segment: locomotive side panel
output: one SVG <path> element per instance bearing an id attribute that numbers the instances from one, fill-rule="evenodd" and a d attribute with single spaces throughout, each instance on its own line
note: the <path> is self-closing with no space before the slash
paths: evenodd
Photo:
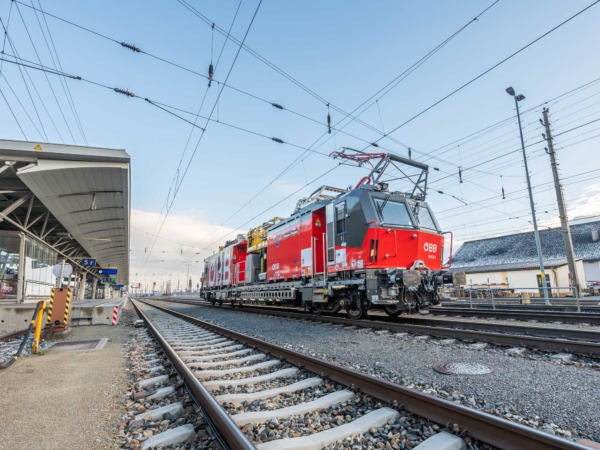
<path id="1" fill-rule="evenodd" d="M 300 218 L 295 218 L 288 221 L 284 224 L 272 230 L 269 230 L 267 241 L 267 274 L 266 278 L 268 282 L 297 278 L 301 276 L 301 223 Z M 305 220 L 311 220 L 307 216 Z"/>

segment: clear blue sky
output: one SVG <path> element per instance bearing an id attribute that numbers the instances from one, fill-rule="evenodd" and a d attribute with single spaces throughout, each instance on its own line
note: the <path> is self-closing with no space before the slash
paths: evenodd
<path id="1" fill-rule="evenodd" d="M 279 2 L 264 0 L 245 43 L 336 106 L 349 112 L 486 8 L 493 1 L 379 1 Z M 528 97 L 521 105 L 525 110 L 599 77 L 600 5 L 596 6 L 395 133 L 391 136 L 425 154 L 514 114 L 514 103 L 504 90 L 510 85 Z M 378 102 L 384 126 L 387 132 L 585 7 L 593 1 L 501 1 Z M 152 213 L 160 213 L 192 126 L 144 102 L 80 81 L 68 82 L 90 146 L 125 148 L 132 157 L 132 204 L 134 209 L 148 214 L 149 223 L 137 222 L 152 232 Z M 211 122 L 169 214 L 176 218 L 188 216 L 209 227 L 221 224 L 303 151 Z M 45 11 L 202 73 L 207 73 L 211 51 L 211 28 L 175 1 L 83 2 L 41 0 Z M 190 111 L 197 111 L 206 89 L 206 80 L 49 17 L 47 19 L 65 72 Z M 459 241 L 529 226 L 526 221 L 508 216 L 526 216 L 527 198 L 512 192 L 524 188 L 523 169 L 517 154 L 480 167 L 491 174 L 465 171 L 462 185 L 454 177 L 435 184 L 444 173 L 430 171 L 431 191 L 429 198 L 444 229 L 454 230 Z M 322 126 L 225 88 L 218 109 L 219 120 L 308 148 L 326 129 Z M 227 83 L 324 123 L 328 108 L 246 52 L 242 50 Z M 518 147 L 518 130 L 515 121 L 481 138 L 449 148 L 438 160 L 412 154 L 449 174 L 477 162 Z M 320 155 L 312 155 L 279 180 L 224 226 L 236 228 L 338 163 Z M 550 106 L 557 133 L 600 117 L 600 94 L 600 84 Z M 597 138 L 561 150 L 561 170 L 565 177 L 600 168 Z M 269 218 L 289 214 L 297 200 L 322 183 L 344 187 L 355 183 L 363 174 L 355 168 L 342 167 L 241 228 L 246 229 Z M 576 214 L 599 211 L 598 177 L 564 188 Z M 239 1 L 189 2 L 220 27 L 228 29 Z M 22 58 L 38 61 L 14 4 L 8 31 Z M 43 75 L 29 71 L 66 144 L 73 143 Z M 534 186 L 551 181 L 548 157 L 539 151 L 543 145 L 529 147 Z M 18 5 L 43 62 L 50 66 L 50 57 L 32 9 Z M 4 75 L 36 122 L 35 114 L 17 67 L 4 63 Z M 4 100 L 0 98 L 0 139 L 24 139 Z M 3 79 L 0 85 L 30 141 L 41 139 Z M 231 34 L 241 40 L 259 2 L 244 0 Z M 556 214 L 552 192 L 544 184 L 535 195 L 542 221 L 550 221 Z M 600 122 L 557 138 L 558 147 L 594 136 Z M 224 80 L 239 47 L 228 42 L 214 78 Z M 318 149 L 325 154 L 343 146 L 363 148 L 365 143 L 341 134 Z M 49 76 L 78 144 L 82 142 L 56 76 Z M 537 141 L 542 129 L 536 129 L 541 113 L 534 111 L 523 119 L 529 143 Z M 190 245 L 203 236 L 178 235 L 176 224 L 167 223 L 164 237 Z M 371 142 L 381 136 L 355 122 L 344 130 Z M 61 142 L 38 101 L 39 112 L 50 141 Z M 360 118 L 381 130 L 378 110 L 373 106 Z M 146 238 L 132 241 L 133 260 L 142 261 Z M 217 84 L 210 88 L 202 113 L 208 116 L 217 96 Z M 0 17 L 7 22 L 11 0 L 0 0 Z M 224 42 L 223 37 L 215 32 L 214 46 L 215 62 Z M 185 166 L 200 134 L 195 130 L 183 162 Z M 380 144 L 405 155 L 404 147 L 385 139 Z M 448 211 L 464 204 L 436 190 L 467 200 L 471 207 Z M 518 200 L 501 200 L 501 174 L 506 194 Z M 221 235 L 215 231 L 202 246 L 210 244 Z M 334 124 L 343 117 L 337 112 L 331 111 Z M 500 201 L 479 203 L 495 195 Z"/>

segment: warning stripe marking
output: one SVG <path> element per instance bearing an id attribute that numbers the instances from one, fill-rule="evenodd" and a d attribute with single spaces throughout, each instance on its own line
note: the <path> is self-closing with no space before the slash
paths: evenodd
<path id="1" fill-rule="evenodd" d="M 67 289 L 67 294 L 66 299 L 65 310 L 63 319 L 63 323 L 67 323 L 70 307 L 71 293 L 71 289 Z"/>
<path id="2" fill-rule="evenodd" d="M 114 326 L 116 325 L 118 318 L 118 314 L 119 306 L 117 305 L 118 306 L 114 306 L 113 310 L 112 321 L 111 325 Z"/>
<path id="3" fill-rule="evenodd" d="M 54 299 L 54 289 L 52 289 L 51 292 L 50 300 L 48 308 L 47 319 L 47 324 L 49 325 L 51 323 L 52 311 Z"/>

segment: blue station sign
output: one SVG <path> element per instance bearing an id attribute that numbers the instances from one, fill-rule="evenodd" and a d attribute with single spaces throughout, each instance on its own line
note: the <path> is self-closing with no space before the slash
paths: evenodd
<path id="1" fill-rule="evenodd" d="M 87 259 L 82 259 L 81 264 L 84 267 L 95 267 L 98 260 L 89 258 Z"/>
<path id="2" fill-rule="evenodd" d="M 109 275 L 117 275 L 117 273 L 118 273 L 116 268 L 112 268 L 108 269 L 98 269 L 98 274 Z"/>

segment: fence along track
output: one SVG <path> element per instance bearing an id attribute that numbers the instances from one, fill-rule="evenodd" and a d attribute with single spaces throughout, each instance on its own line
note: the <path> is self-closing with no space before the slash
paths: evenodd
<path id="1" fill-rule="evenodd" d="M 600 324 L 600 313 L 594 312 L 574 312 L 566 311 L 562 312 L 556 311 L 545 311 L 505 309 L 479 308 L 459 307 L 435 307 L 429 309 L 429 313 L 433 315 L 441 315 L 471 317 L 488 318 L 512 319 L 521 320 L 537 320 L 542 322 L 547 321 L 551 322 L 556 321 L 579 324 L 581 323 Z"/>
<path id="2" fill-rule="evenodd" d="M 494 344 L 534 348 L 551 351 L 568 352 L 586 355 L 600 356 L 600 332 L 593 331 L 558 328 L 550 328 L 471 322 L 447 321 L 440 320 L 438 325 L 434 324 L 435 319 L 425 319 L 408 317 L 393 319 L 383 316 L 378 316 L 376 320 L 354 320 L 339 316 L 331 315 L 316 315 L 266 307 L 257 308 L 243 307 L 240 312 L 263 314 L 294 319 L 298 319 L 366 328 L 382 329 L 397 332 L 407 332 L 419 335 L 428 335 L 438 337 L 487 342 Z M 204 302 L 180 300 L 170 300 L 159 299 L 163 301 L 213 308 L 221 308 Z M 429 325 L 416 324 L 419 322 Z"/>
<path id="3" fill-rule="evenodd" d="M 429 395 L 385 381 L 381 379 L 322 360 L 221 327 L 208 323 L 197 318 L 143 301 L 143 303 L 171 315 L 240 343 L 284 360 L 289 363 L 318 374 L 323 374 L 332 380 L 346 386 L 353 386 L 359 388 L 361 392 L 380 400 L 404 406 L 407 411 L 439 424 L 456 423 L 472 437 L 495 447 L 506 449 L 536 450 L 571 449 L 588 450 L 590 449 L 571 441 L 564 440 L 516 423 L 512 422 Z"/>

